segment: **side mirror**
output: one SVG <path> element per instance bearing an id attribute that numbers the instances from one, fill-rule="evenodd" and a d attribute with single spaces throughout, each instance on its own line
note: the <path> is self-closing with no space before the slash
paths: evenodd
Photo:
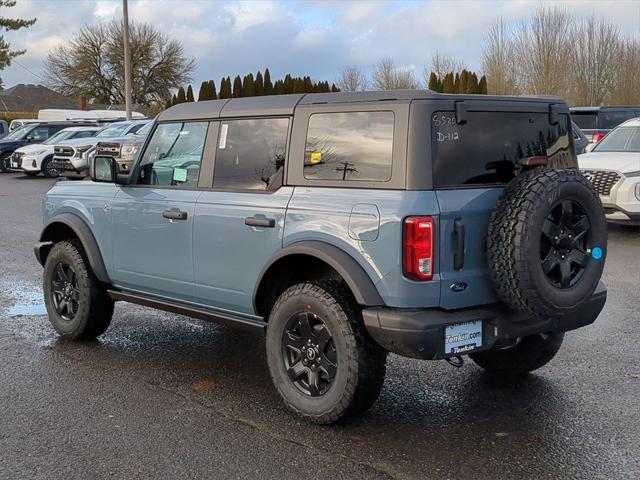
<path id="1" fill-rule="evenodd" d="M 96 182 L 111 183 L 115 183 L 117 179 L 117 163 L 113 157 L 101 156 L 97 156 L 90 162 L 89 170 L 91 180 Z"/>

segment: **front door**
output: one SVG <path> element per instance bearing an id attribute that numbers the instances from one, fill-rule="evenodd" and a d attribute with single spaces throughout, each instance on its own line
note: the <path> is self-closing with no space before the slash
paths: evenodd
<path id="1" fill-rule="evenodd" d="M 281 186 L 286 152 L 289 118 L 263 118 L 221 121 L 214 164 L 213 189 L 204 191 L 197 201 L 193 240 L 196 293 L 200 304 L 252 315 L 252 293 L 259 275 L 267 260 L 282 247 L 285 213 L 294 188 Z"/>
<path id="2" fill-rule="evenodd" d="M 132 185 L 120 187 L 112 205 L 113 228 L 112 233 L 112 248 L 115 265 L 113 279 L 114 285 L 130 290 L 185 301 L 194 301 L 193 238 L 193 228 L 196 202 L 201 192 L 198 188 L 198 183 L 208 122 L 183 122 L 158 124 L 139 164 L 134 173 Z"/>

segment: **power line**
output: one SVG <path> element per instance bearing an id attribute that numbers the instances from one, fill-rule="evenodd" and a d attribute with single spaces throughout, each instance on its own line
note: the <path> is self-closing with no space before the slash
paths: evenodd
<path id="1" fill-rule="evenodd" d="M 42 81 L 46 83 L 46 81 L 43 77 L 38 74 L 35 73 L 27 67 L 15 59 L 12 59 L 12 63 L 13 62 L 35 77 Z"/>

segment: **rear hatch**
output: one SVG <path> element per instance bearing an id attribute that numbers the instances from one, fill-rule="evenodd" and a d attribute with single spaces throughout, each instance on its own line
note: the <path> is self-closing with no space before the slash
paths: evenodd
<path id="1" fill-rule="evenodd" d="M 550 166 L 557 168 L 577 168 L 567 105 L 538 102 L 472 101 L 457 102 L 457 109 L 434 111 L 431 118 L 433 184 L 440 210 L 439 234 L 440 239 L 441 308 L 451 309 L 493 303 L 497 300 L 487 268 L 486 251 L 486 239 L 489 217 L 505 185 L 523 170 L 523 164 L 548 161 Z"/>

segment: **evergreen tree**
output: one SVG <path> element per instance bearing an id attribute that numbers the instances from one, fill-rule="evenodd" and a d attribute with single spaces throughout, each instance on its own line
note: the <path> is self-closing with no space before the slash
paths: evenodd
<path id="1" fill-rule="evenodd" d="M 268 68 L 265 69 L 264 80 L 264 94 L 266 95 L 270 95 L 274 93 L 274 85 L 271 80 L 270 73 Z"/>
<path id="2" fill-rule="evenodd" d="M 283 94 L 289 94 L 294 93 L 294 83 L 293 79 L 290 74 L 287 74 L 284 79 L 283 84 Z"/>
<path id="3" fill-rule="evenodd" d="M 175 99 L 175 93 L 173 96 L 166 101 L 165 105 L 165 109 L 167 109 L 171 107 L 174 103 Z"/>
<path id="4" fill-rule="evenodd" d="M 255 96 L 255 84 L 253 75 L 254 74 L 250 73 L 244 77 L 242 87 L 242 94 L 241 92 L 242 97 L 251 97 Z"/>
<path id="5" fill-rule="evenodd" d="M 483 75 L 480 79 L 478 89 L 478 93 L 486 95 L 488 92 L 487 84 L 487 80 L 485 75 Z"/>
<path id="6" fill-rule="evenodd" d="M 209 88 L 209 94 L 212 100 L 218 99 L 217 98 L 217 92 L 216 85 L 214 80 L 210 80 L 209 83 L 210 83 Z"/>
<path id="7" fill-rule="evenodd" d="M 187 89 L 186 96 L 186 102 L 193 102 L 195 101 L 194 98 L 193 90 L 191 85 L 189 85 Z"/>
<path id="8" fill-rule="evenodd" d="M 461 93 L 460 88 L 460 77 L 459 73 L 456 72 L 455 76 L 454 85 L 454 93 L 459 94 L 457 93 Z"/>
<path id="9" fill-rule="evenodd" d="M 454 80 L 453 73 L 447 73 L 444 78 L 443 83 L 442 92 L 445 93 L 454 93 Z"/>
<path id="10" fill-rule="evenodd" d="M 270 94 L 279 95 L 284 94 L 285 92 L 284 82 L 282 80 L 278 80 L 273 84 L 272 93 Z"/>
<path id="11" fill-rule="evenodd" d="M 303 80 L 303 85 L 304 93 L 313 93 L 314 91 L 314 84 L 309 76 L 305 76 Z"/>
<path id="12" fill-rule="evenodd" d="M 255 94 L 256 96 L 260 96 L 264 95 L 264 82 L 263 77 L 260 71 L 258 71 L 256 75 L 255 82 Z"/>
<path id="13" fill-rule="evenodd" d="M 221 82 L 221 87 L 219 97 L 221 99 L 227 99 L 232 97 L 231 82 L 231 81 L 230 77 L 226 77 L 225 79 L 224 76 Z"/>
<path id="14" fill-rule="evenodd" d="M 466 91 L 467 94 L 476 94 L 478 91 L 478 79 L 476 74 L 472 72 L 470 72 L 467 86 Z"/>
<path id="15" fill-rule="evenodd" d="M 175 104 L 179 104 L 187 102 L 186 101 L 186 95 L 184 87 L 181 86 L 178 91 L 175 102 Z"/>
<path id="16" fill-rule="evenodd" d="M 233 85 L 232 96 L 233 98 L 237 98 L 242 96 L 242 83 L 241 79 L 239 75 L 237 75 L 234 79 Z"/>
<path id="17" fill-rule="evenodd" d="M 340 89 L 336 87 L 336 85 L 332 83 L 331 88 L 331 92 L 340 92 Z"/>
<path id="18" fill-rule="evenodd" d="M 4 38 L 4 34 L 0 34 L 0 71 L 11 65 L 12 59 L 25 53 L 25 50 L 11 50 L 10 45 Z M 5 31 L 9 32 L 18 30 L 32 26 L 36 22 L 36 18 L 28 19 L 15 19 L 4 17 L 0 17 L 0 33 Z M 15 7 L 16 1 L 14 0 L 0 0 L 0 9 L 1 11 L 3 6 L 5 9 L 2 13 L 6 12 L 6 8 Z M 2 85 L 2 81 L 0 79 L 0 86 Z"/>
<path id="19" fill-rule="evenodd" d="M 207 81 L 202 81 L 202 82 L 199 89 L 198 97 L 198 101 L 210 100 L 209 99 L 209 82 Z"/>
<path id="20" fill-rule="evenodd" d="M 435 73 L 436 72 L 431 72 L 429 79 L 428 88 L 430 90 L 435 92 L 439 92 L 440 90 L 438 82 L 438 79 Z"/>
<path id="21" fill-rule="evenodd" d="M 459 93 L 463 94 L 467 92 L 469 73 L 466 69 L 463 69 L 463 70 L 460 76 L 460 82 Z"/>

